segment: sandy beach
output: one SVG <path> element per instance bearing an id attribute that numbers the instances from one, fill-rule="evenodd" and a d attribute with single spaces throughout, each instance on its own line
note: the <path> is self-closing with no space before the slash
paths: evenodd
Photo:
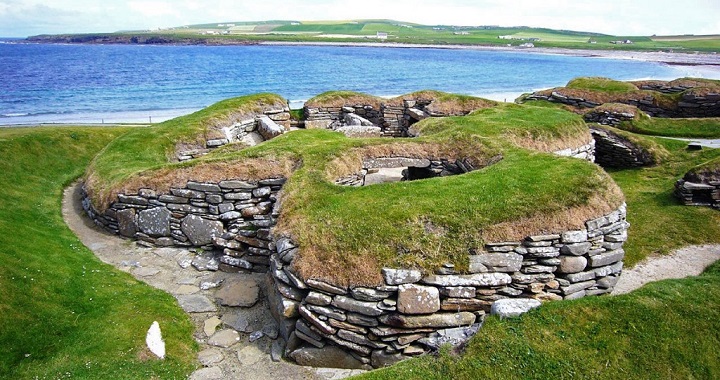
<path id="1" fill-rule="evenodd" d="M 510 52 L 545 54 L 614 59 L 635 60 L 685 66 L 700 66 L 704 69 L 720 72 L 720 54 L 663 52 L 628 51 L 550 48 L 537 47 L 533 48 L 528 48 L 497 46 L 469 45 L 443 45 L 388 43 L 364 42 L 295 42 L 266 41 L 258 43 L 261 45 L 276 46 L 332 46 L 355 47 L 412 48 L 445 49 L 470 50 L 480 50 Z"/>

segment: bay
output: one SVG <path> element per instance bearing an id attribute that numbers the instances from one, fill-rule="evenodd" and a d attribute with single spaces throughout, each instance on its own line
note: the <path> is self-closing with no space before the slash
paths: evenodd
<path id="1" fill-rule="evenodd" d="M 650 62 L 543 54 L 529 52 L 411 48 L 313 46 L 151 46 L 125 45 L 60 45 L 1 43 L 0 52 L 0 125 L 46 123 L 157 122 L 195 111 L 225 98 L 262 92 L 277 93 L 289 100 L 294 109 L 311 97 L 330 90 L 350 90 L 388 97 L 425 89 L 431 89 L 511 101 L 521 93 L 563 85 L 570 79 L 580 76 L 603 76 L 622 80 L 641 79 L 669 79 L 693 75 L 693 67 L 671 66 Z"/>

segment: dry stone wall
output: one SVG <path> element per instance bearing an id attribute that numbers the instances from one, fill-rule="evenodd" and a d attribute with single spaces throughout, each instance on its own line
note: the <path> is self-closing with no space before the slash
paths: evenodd
<path id="1" fill-rule="evenodd" d="M 96 224 L 115 234 L 157 246 L 201 247 L 206 253 L 192 264 L 201 269 L 234 271 L 243 270 L 266 272 L 269 266 L 269 256 L 275 249 L 271 237 L 271 228 L 275 226 L 279 211 L 276 206 L 279 192 L 285 181 L 284 177 L 254 181 L 228 180 L 215 183 L 201 183 L 190 181 L 182 188 L 171 188 L 168 194 L 160 194 L 150 189 L 142 189 L 136 194 L 120 194 L 107 210 L 101 213 L 94 208 L 87 194 L 83 197 L 83 207 Z"/>
<path id="2" fill-rule="evenodd" d="M 684 179 L 679 179 L 675 185 L 675 194 L 685 205 L 692 206 L 708 206 L 720 210 L 720 181 L 708 181 L 707 183 L 699 182 L 694 182 Z"/>
<path id="3" fill-rule="evenodd" d="M 264 141 L 269 140 L 280 135 L 290 128 L 290 120 L 291 118 L 288 107 L 282 108 L 270 109 L 260 113 L 249 115 L 244 119 L 220 128 L 224 137 L 207 139 L 204 147 L 194 147 L 177 149 L 176 157 L 178 161 L 186 161 L 203 156 L 215 149 L 230 143 L 241 142 L 252 146 Z"/>
<path id="4" fill-rule="evenodd" d="M 679 96 L 679 100 L 671 105 L 666 105 L 662 102 L 659 102 L 651 95 L 638 96 L 624 100 L 620 99 L 615 101 L 621 103 L 632 105 L 637 107 L 651 116 L 657 117 L 674 118 L 693 118 L 716 117 L 720 116 L 720 93 L 715 92 L 701 93 L 696 93 L 691 90 Z M 542 100 L 569 105 L 578 108 L 594 108 L 600 106 L 601 104 L 583 98 L 564 95 L 559 91 L 553 91 L 548 95 L 541 93 L 535 93 L 527 97 L 526 100 Z"/>
<path id="5" fill-rule="evenodd" d="M 388 268 L 382 270 L 383 284 L 375 287 L 346 287 L 311 278 L 304 278 L 295 272 L 292 265 L 300 250 L 289 238 L 281 237 L 275 243 L 275 252 L 271 255 L 268 282 L 273 290 L 270 295 L 273 312 L 281 327 L 281 333 L 288 342 L 287 355 L 304 365 L 313 365 L 309 358 L 320 355 L 323 349 L 334 349 L 338 346 L 351 353 L 353 366 L 358 368 L 381 367 L 437 348 L 446 343 L 460 345 L 476 332 L 495 301 L 510 298 L 526 299 L 530 301 L 572 299 L 612 292 L 622 270 L 624 253 L 622 247 L 627 237 L 626 209 L 624 205 L 617 210 L 600 218 L 587 221 L 584 229 L 556 234 L 527 237 L 521 241 L 490 243 L 469 255 L 469 273 L 458 273 L 450 263 L 428 275 L 417 270 Z"/>
<path id="6" fill-rule="evenodd" d="M 595 162 L 602 167 L 623 168 L 630 168 L 654 165 L 655 162 L 652 156 L 645 150 L 636 146 L 626 139 L 606 129 L 591 127 L 591 132 L 595 140 Z"/>

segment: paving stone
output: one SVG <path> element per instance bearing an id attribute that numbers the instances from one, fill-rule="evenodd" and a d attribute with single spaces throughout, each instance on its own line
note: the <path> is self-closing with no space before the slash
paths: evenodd
<path id="1" fill-rule="evenodd" d="M 198 354 L 198 359 L 201 364 L 207 367 L 220 362 L 225 358 L 221 350 L 217 348 L 209 348 L 202 351 Z"/>
<path id="2" fill-rule="evenodd" d="M 245 367 L 249 369 L 252 368 L 251 366 L 261 361 L 267 355 L 254 345 L 249 345 L 242 348 L 237 351 L 237 357 L 243 367 Z"/>
<path id="3" fill-rule="evenodd" d="M 230 329 L 226 329 L 215 332 L 208 340 L 208 344 L 214 346 L 225 348 L 227 348 L 235 344 L 240 341 L 240 337 L 237 331 Z"/>
<path id="4" fill-rule="evenodd" d="M 151 277 L 157 275 L 160 271 L 159 269 L 151 267 L 141 267 L 136 269 L 132 271 L 132 273 L 139 277 Z"/>
<path id="5" fill-rule="evenodd" d="M 225 282 L 219 290 L 215 292 L 215 297 L 221 305 L 235 307 L 251 307 L 259 300 L 259 288 L 256 281 L 251 278 L 235 278 Z"/>
<path id="6" fill-rule="evenodd" d="M 196 294 L 190 295 L 179 295 L 176 297 L 182 309 L 189 313 L 213 312 L 217 310 L 216 306 L 211 300 L 206 297 L 202 295 Z"/>
<path id="7" fill-rule="evenodd" d="M 203 325 L 203 329 L 206 336 L 211 337 L 216 331 L 217 327 L 221 325 L 222 323 L 221 319 L 216 316 L 212 316 L 214 317 L 208 319 L 204 321 Z"/>
<path id="8" fill-rule="evenodd" d="M 224 324 L 232 328 L 237 331 L 242 332 L 248 332 L 249 326 L 249 322 L 247 318 L 244 314 L 240 313 L 234 314 L 236 313 L 229 313 L 224 315 L 223 315 L 221 319 Z"/>
<path id="9" fill-rule="evenodd" d="M 196 371 L 191 374 L 188 380 L 220 380 L 225 378 L 223 371 L 218 367 L 209 367 L 207 368 L 203 368 Z"/>

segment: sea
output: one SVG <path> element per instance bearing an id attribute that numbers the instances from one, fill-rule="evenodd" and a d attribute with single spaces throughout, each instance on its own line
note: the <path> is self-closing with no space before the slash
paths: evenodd
<path id="1" fill-rule="evenodd" d="M 692 66 L 672 66 L 651 62 L 545 54 L 529 51 L 497 51 L 458 49 L 315 46 L 186 46 L 29 44 L 7 39 L 0 41 L 0 125 L 30 125 L 48 123 L 139 123 L 158 122 L 196 111 L 223 99 L 261 92 L 276 93 L 288 99 L 292 108 L 300 108 L 306 100 L 325 91 L 338 90 L 356 91 L 383 97 L 391 97 L 426 89 L 478 96 L 500 101 L 512 101 L 520 94 L 563 85 L 573 78 L 581 76 L 601 76 L 624 80 L 653 79 L 671 79 L 688 76 L 707 77 L 707 74 Z"/>

